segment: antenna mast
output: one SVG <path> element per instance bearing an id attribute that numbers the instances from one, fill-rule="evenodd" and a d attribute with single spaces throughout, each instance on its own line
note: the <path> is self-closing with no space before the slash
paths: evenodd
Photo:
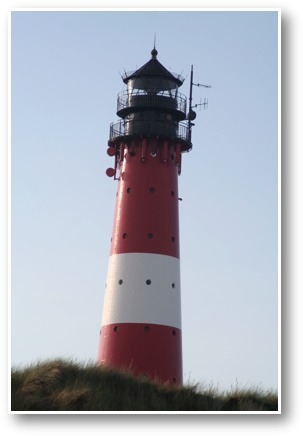
<path id="1" fill-rule="evenodd" d="M 205 109 L 205 106 L 206 108 L 208 103 L 206 99 L 204 99 L 204 103 L 194 104 L 196 105 L 192 106 L 192 92 L 193 86 L 197 86 L 199 87 L 201 86 L 206 88 L 210 88 L 213 86 L 209 85 L 206 85 L 197 83 L 197 84 L 193 83 L 193 65 L 191 65 L 190 87 L 189 104 L 189 112 L 187 116 L 188 122 L 188 128 L 189 132 L 188 137 L 189 143 L 191 143 L 191 138 L 192 134 L 191 130 L 193 125 L 195 124 L 191 122 L 196 118 L 196 113 L 197 112 L 193 111 L 193 107 L 204 106 Z"/>
<path id="2" fill-rule="evenodd" d="M 191 70 L 190 83 L 190 87 L 189 106 L 188 120 L 189 136 L 189 143 L 191 143 L 191 128 L 193 125 L 192 120 L 195 119 L 196 115 L 194 111 L 192 109 L 192 96 L 193 78 L 193 65 L 191 65 Z"/>

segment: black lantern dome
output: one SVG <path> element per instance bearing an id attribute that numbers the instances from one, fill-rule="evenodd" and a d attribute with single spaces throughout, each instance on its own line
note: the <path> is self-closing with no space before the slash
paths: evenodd
<path id="1" fill-rule="evenodd" d="M 140 68 L 134 72 L 126 73 L 123 78 L 124 83 L 128 84 L 128 89 L 132 87 L 138 89 L 147 89 L 151 88 L 155 92 L 163 91 L 171 89 L 175 89 L 182 85 L 184 79 L 180 75 L 176 75 L 168 71 L 157 59 L 158 51 L 154 48 L 151 52 L 152 57 L 147 63 Z"/>

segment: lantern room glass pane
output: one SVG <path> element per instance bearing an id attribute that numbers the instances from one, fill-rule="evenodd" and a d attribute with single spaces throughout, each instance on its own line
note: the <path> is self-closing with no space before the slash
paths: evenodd
<path id="1" fill-rule="evenodd" d="M 159 77 L 142 77 L 138 78 L 134 78 L 130 80 L 127 85 L 128 87 L 128 92 L 133 93 L 136 89 L 144 92 L 147 94 L 158 94 L 169 93 L 173 98 L 176 95 L 178 88 L 177 84 L 171 80 Z"/>

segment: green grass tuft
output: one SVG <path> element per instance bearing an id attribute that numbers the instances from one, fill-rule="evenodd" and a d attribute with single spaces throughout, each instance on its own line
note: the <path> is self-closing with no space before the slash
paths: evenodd
<path id="1" fill-rule="evenodd" d="M 111 369 L 97 366 L 93 364 L 82 365 L 70 360 L 57 359 L 57 360 L 41 362 L 24 368 L 13 368 L 11 383 L 11 411 L 17 411 L 113 411 L 232 411 L 265 411 L 269 412 L 278 410 L 278 398 L 276 393 L 271 391 L 265 392 L 260 389 L 251 389 L 243 390 L 237 389 L 222 393 L 213 388 L 203 388 L 196 384 L 191 386 L 171 387 L 147 380 L 134 377 L 125 371 L 117 372 Z"/>

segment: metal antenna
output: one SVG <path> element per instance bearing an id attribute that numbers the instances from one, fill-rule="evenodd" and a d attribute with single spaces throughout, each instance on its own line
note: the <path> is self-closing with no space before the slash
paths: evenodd
<path id="1" fill-rule="evenodd" d="M 197 83 L 197 84 L 193 83 L 193 66 L 192 64 L 191 69 L 190 87 L 189 106 L 189 112 L 187 116 L 188 121 L 189 137 L 189 141 L 191 144 L 191 133 L 192 135 L 191 129 L 193 125 L 195 124 L 191 122 L 196 118 L 196 112 L 192 110 L 194 108 L 203 106 L 205 110 L 206 106 L 207 108 L 208 103 L 207 99 L 204 98 L 204 103 L 201 103 L 201 98 L 199 104 L 192 105 L 192 90 L 193 86 L 203 87 L 207 88 L 211 88 L 213 86 L 209 85 L 206 85 Z"/>
<path id="2" fill-rule="evenodd" d="M 154 35 L 154 49 L 156 49 L 156 32 Z"/>
<path id="3" fill-rule="evenodd" d="M 192 109 L 192 96 L 193 78 L 193 65 L 191 65 L 190 85 L 189 106 L 189 112 L 187 116 L 188 120 L 188 128 L 189 136 L 188 140 L 190 144 L 191 142 L 191 129 L 194 124 L 193 125 L 192 120 L 194 120 L 196 116 L 196 114 Z"/>

